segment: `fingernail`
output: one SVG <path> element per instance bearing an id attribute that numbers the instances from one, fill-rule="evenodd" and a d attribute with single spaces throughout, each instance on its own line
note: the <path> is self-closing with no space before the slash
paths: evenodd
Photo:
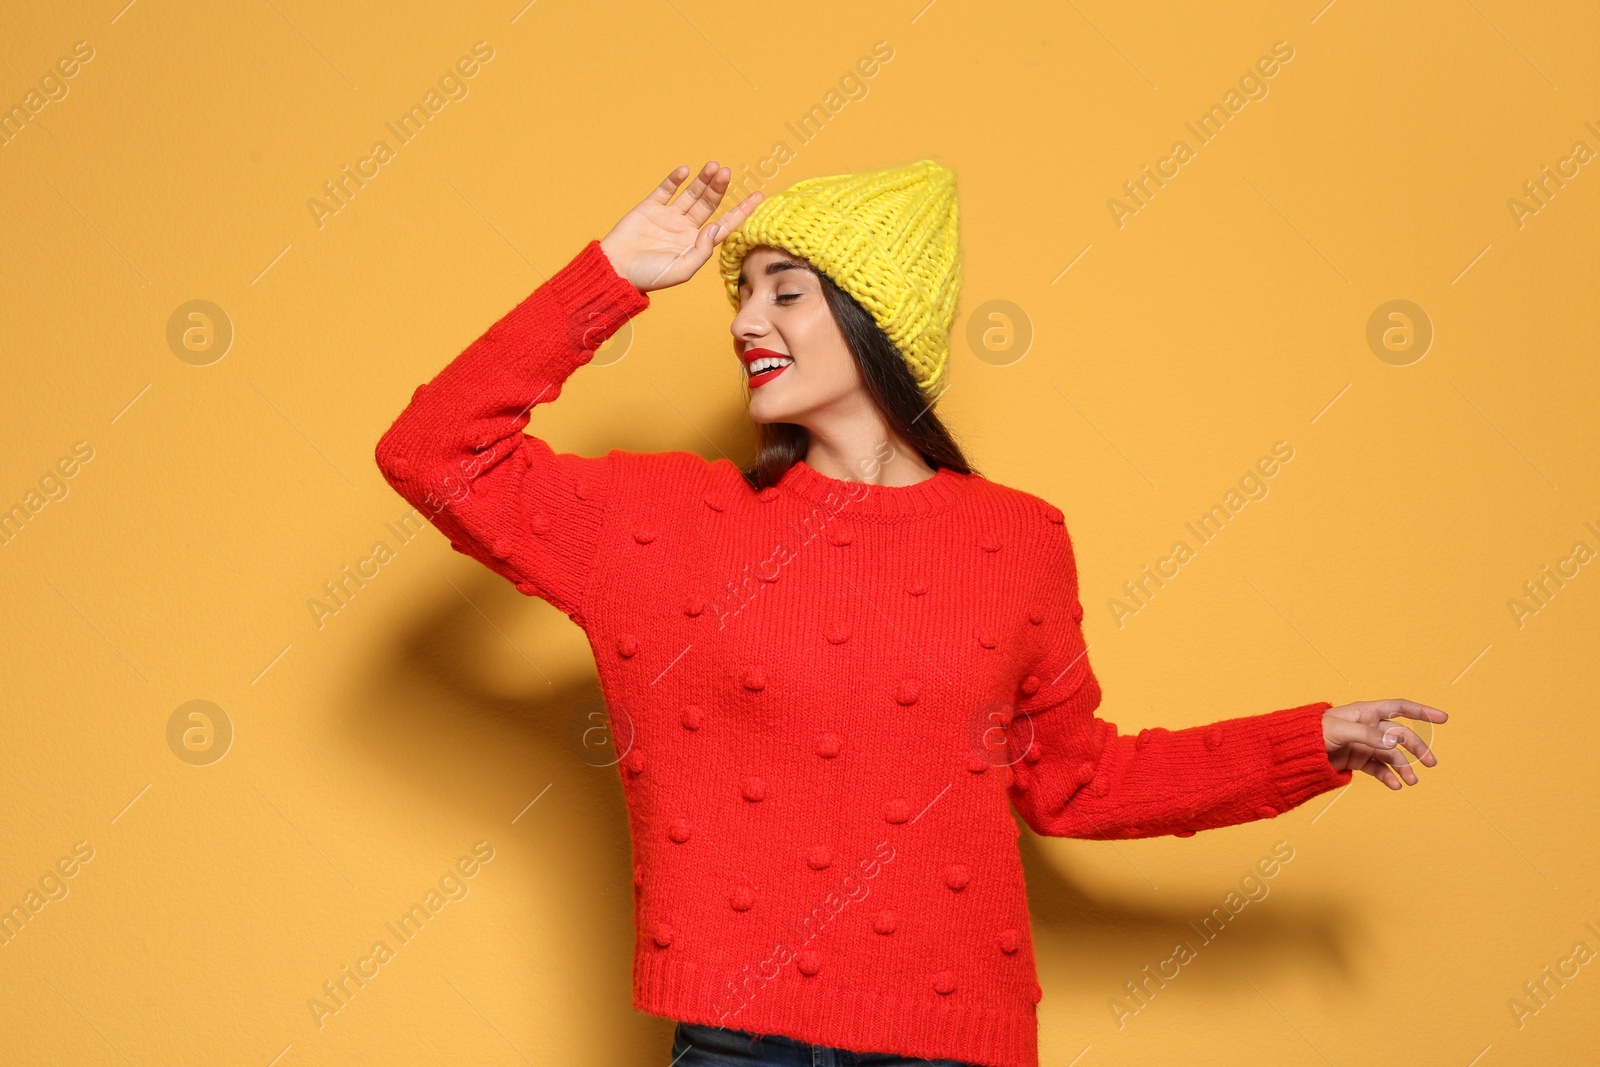
<path id="1" fill-rule="evenodd" d="M 1384 735 L 1384 745 L 1391 746 L 1396 744 L 1399 736 L 1395 734 L 1388 734 Z"/>

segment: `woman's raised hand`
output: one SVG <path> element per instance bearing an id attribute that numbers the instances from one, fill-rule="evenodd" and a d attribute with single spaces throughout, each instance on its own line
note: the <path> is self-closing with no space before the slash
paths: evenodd
<path id="1" fill-rule="evenodd" d="M 659 289 L 686 282 L 708 259 L 718 243 L 736 229 L 765 196 L 755 191 L 711 225 L 705 225 L 727 190 L 732 171 L 713 160 L 708 163 L 674 201 L 672 195 L 689 175 L 688 165 L 678 167 L 648 196 L 624 216 L 599 243 L 617 273 L 643 292 Z"/>
<path id="2" fill-rule="evenodd" d="M 1329 760 L 1335 770 L 1358 769 L 1372 775 L 1394 790 L 1402 789 L 1401 777 L 1410 785 L 1418 785 L 1418 778 L 1403 750 L 1411 751 L 1424 766 L 1435 766 L 1439 761 L 1429 747 L 1411 728 L 1389 720 L 1397 715 L 1439 724 L 1448 720 L 1448 714 L 1442 710 L 1403 699 L 1362 701 L 1327 709 L 1323 716 L 1324 741 Z"/>

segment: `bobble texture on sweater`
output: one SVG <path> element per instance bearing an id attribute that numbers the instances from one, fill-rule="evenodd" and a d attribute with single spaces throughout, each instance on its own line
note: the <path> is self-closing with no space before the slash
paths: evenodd
<path id="1" fill-rule="evenodd" d="M 1331 768 L 1322 738 L 1323 701 L 1186 729 L 1149 728 L 1128 736 L 1095 714 L 1102 696 L 1088 657 L 1072 545 L 1061 510 L 1034 495 L 946 469 L 915 485 L 885 487 L 834 479 L 798 462 L 777 486 L 754 492 L 731 463 L 684 452 L 565 455 L 524 431 L 531 407 L 556 399 L 566 378 L 650 299 L 619 276 L 594 240 L 418 390 L 375 449 L 382 475 L 461 551 L 564 612 L 586 630 L 622 754 L 618 764 L 632 832 L 635 902 L 634 1007 L 656 1015 L 838 1047 L 1006 1067 L 1037 1067 L 1037 974 L 1013 809 L 1039 835 L 1112 840 L 1193 832 L 1276 816 L 1352 778 Z"/>

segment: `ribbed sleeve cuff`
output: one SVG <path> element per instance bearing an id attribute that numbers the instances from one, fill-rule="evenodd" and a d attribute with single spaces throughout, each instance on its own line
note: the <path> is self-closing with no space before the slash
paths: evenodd
<path id="1" fill-rule="evenodd" d="M 649 306 L 649 296 L 619 275 L 601 248 L 599 239 L 594 239 L 503 319 L 500 325 L 514 329 L 524 320 L 548 314 L 548 302 L 553 301 L 563 311 L 568 335 L 566 339 L 574 352 L 581 353 L 583 362 L 631 318 Z"/>
<path id="2" fill-rule="evenodd" d="M 1271 713 L 1266 716 L 1265 733 L 1272 761 L 1277 769 L 1276 785 L 1280 803 L 1277 811 L 1261 813 L 1268 817 L 1288 811 L 1321 793 L 1349 783 L 1353 772 L 1335 770 L 1328 757 L 1322 724 L 1322 715 L 1332 705 L 1324 701 Z"/>

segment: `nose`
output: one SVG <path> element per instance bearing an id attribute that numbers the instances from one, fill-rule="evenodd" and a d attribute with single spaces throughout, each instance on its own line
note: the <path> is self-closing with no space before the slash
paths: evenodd
<path id="1" fill-rule="evenodd" d="M 770 325 L 765 315 L 759 311 L 759 305 L 753 302 L 747 302 L 734 316 L 730 324 L 730 331 L 736 341 L 746 345 L 766 336 L 770 331 Z"/>

